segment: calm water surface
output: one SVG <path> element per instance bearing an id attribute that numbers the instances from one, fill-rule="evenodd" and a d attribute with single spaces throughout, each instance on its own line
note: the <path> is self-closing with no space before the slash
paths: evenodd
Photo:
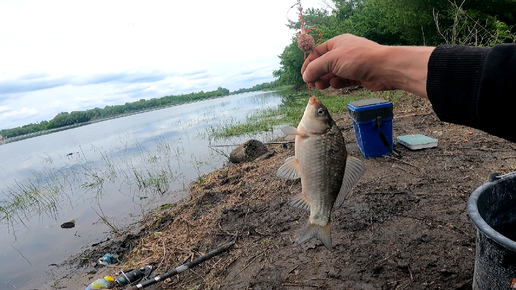
<path id="1" fill-rule="evenodd" d="M 140 219 L 145 211 L 162 204 L 177 202 L 185 196 L 185 189 L 200 176 L 221 167 L 232 147 L 209 147 L 221 144 L 238 144 L 250 138 L 268 141 L 281 135 L 280 130 L 257 135 L 211 141 L 207 133 L 214 127 L 242 120 L 249 114 L 259 109 L 275 107 L 281 103 L 281 97 L 275 93 L 254 92 L 183 105 L 111 120 L 7 144 L 0 146 L 0 245 L 0 289 L 24 289 L 37 285 L 47 288 L 54 281 L 46 281 L 45 270 L 103 239 L 115 228 L 122 228 Z M 76 219 L 76 227 L 69 229 L 60 228 L 61 223 Z"/>

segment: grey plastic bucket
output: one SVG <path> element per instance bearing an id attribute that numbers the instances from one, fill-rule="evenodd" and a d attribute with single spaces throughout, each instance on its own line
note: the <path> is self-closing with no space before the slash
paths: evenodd
<path id="1" fill-rule="evenodd" d="M 476 238 L 476 254 L 472 289 L 477 290 L 516 289 L 516 172 L 502 176 L 495 173 L 490 175 L 489 181 L 476 189 L 471 195 L 468 201 L 468 212 L 477 229 Z"/>

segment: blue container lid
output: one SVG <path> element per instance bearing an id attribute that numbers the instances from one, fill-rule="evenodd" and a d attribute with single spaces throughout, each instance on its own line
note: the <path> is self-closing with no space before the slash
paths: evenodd
<path id="1" fill-rule="evenodd" d="M 392 103 L 388 101 L 376 98 L 371 98 L 373 99 L 369 99 L 352 102 L 348 104 L 348 110 L 351 118 L 358 122 L 374 120 L 379 116 L 383 118 L 392 118 L 393 116 Z"/>
<path id="2" fill-rule="evenodd" d="M 388 101 L 377 98 L 371 98 L 373 99 L 368 99 L 352 102 L 348 104 L 348 109 L 355 111 L 360 111 L 376 109 L 380 108 L 391 107 L 392 103 Z"/>

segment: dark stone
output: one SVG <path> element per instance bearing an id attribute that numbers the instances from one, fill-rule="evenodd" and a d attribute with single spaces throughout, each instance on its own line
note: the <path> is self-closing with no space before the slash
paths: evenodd
<path id="1" fill-rule="evenodd" d="M 267 152 L 266 146 L 261 142 L 257 140 L 251 139 L 242 144 L 233 150 L 230 154 L 229 161 L 233 163 L 240 163 L 252 161 L 258 157 L 262 155 Z"/>

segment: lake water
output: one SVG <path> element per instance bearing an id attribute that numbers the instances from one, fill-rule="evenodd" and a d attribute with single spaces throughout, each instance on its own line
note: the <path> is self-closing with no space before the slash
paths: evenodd
<path id="1" fill-rule="evenodd" d="M 253 92 L 173 107 L 100 122 L 85 126 L 6 144 L 0 146 L 0 231 L 0 289 L 25 289 L 30 285 L 49 285 L 54 281 L 45 281 L 45 271 L 52 264 L 59 264 L 69 257 L 104 239 L 115 229 L 122 228 L 142 218 L 144 212 L 159 205 L 176 202 L 185 197 L 188 184 L 205 174 L 222 167 L 233 147 L 209 147 L 222 144 L 239 144 L 251 138 L 267 142 L 281 135 L 279 130 L 252 136 L 215 140 L 210 139 L 208 132 L 214 127 L 244 120 L 247 115 L 260 109 L 277 107 L 281 102 L 281 96 L 275 93 Z M 60 225 L 70 220 L 76 220 L 76 227 L 64 230 Z"/>

